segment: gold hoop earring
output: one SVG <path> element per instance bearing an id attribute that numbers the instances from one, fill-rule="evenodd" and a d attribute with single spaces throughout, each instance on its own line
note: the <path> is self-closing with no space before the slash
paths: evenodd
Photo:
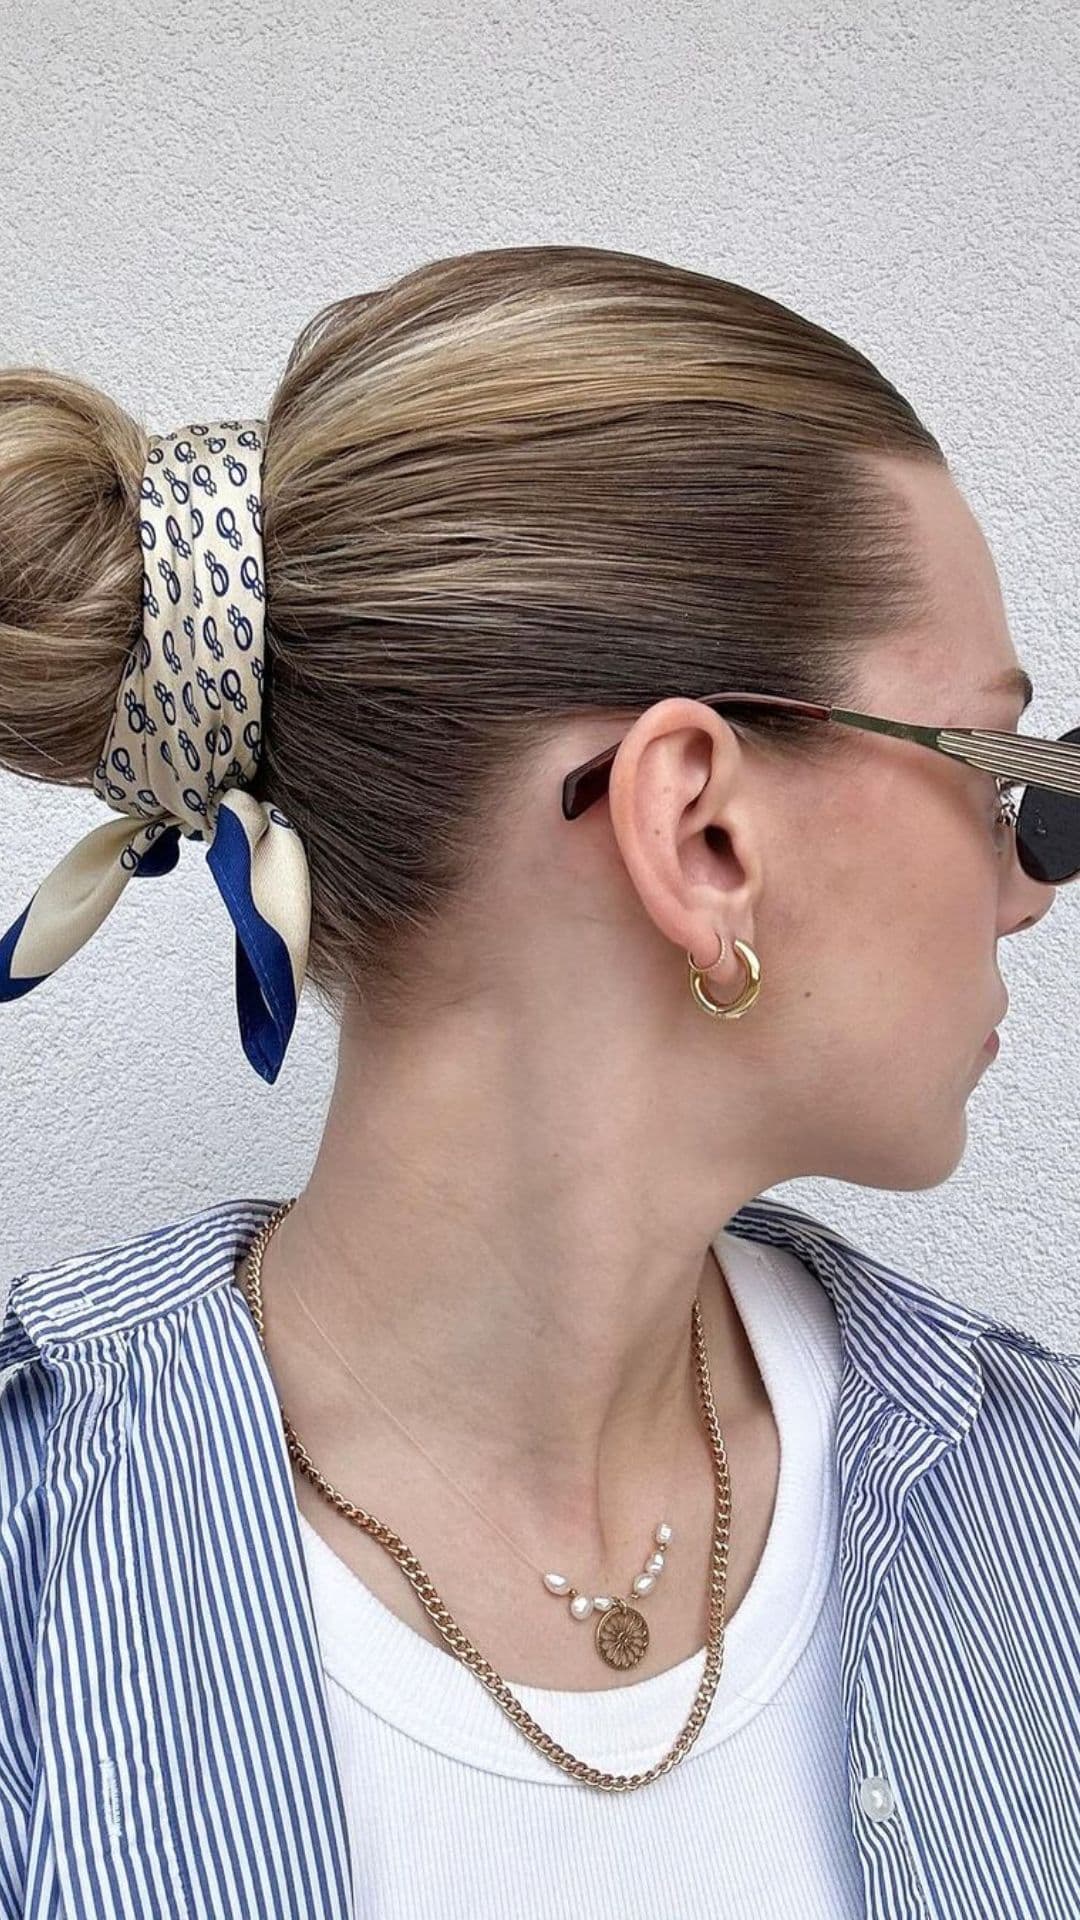
<path id="1" fill-rule="evenodd" d="M 690 988 L 696 1003 L 715 1018 L 733 1019 L 741 1017 L 755 1002 L 760 991 L 761 969 L 758 957 L 752 948 L 745 942 L 735 938 L 733 949 L 742 962 L 746 977 L 744 986 L 734 1001 L 721 1005 L 712 1000 L 704 988 L 704 974 L 712 969 L 700 969 L 695 965 L 691 951 L 686 952 L 690 975 Z M 721 936 L 719 953 L 711 967 L 719 965 L 724 956 L 725 942 Z"/>

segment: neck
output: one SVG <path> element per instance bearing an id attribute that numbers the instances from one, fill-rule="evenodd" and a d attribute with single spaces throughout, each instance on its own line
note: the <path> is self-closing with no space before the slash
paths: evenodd
<path id="1" fill-rule="evenodd" d="M 643 1498 L 662 1512 L 673 1478 L 692 1470 L 709 1486 L 709 1456 L 693 1360 L 692 1307 L 700 1294 L 713 1395 L 723 1431 L 760 1413 L 765 1394 L 756 1362 L 710 1242 L 728 1214 L 695 1219 L 682 1193 L 664 1195 L 658 1142 L 614 1128 L 607 1144 L 586 1125 L 579 1140 L 567 1136 L 565 1092 L 552 1101 L 552 1125 L 544 1130 L 540 1095 L 511 1103 L 529 1124 L 507 1123 L 508 1108 L 493 1097 L 470 1099 L 432 1068 L 430 1050 L 421 1064 L 391 1080 L 339 1078 L 313 1176 L 267 1246 L 261 1274 L 268 1337 L 291 1351 L 289 1415 L 301 1436 L 332 1433 L 338 1463 L 343 1433 L 350 1436 L 357 1500 L 364 1497 L 363 1463 L 390 1425 L 357 1386 L 340 1356 L 443 1467 L 527 1549 L 557 1540 L 602 1554 L 625 1532 L 640 1537 Z M 301 1301 L 325 1330 L 332 1347 L 315 1331 Z M 507 1079 L 521 1087 L 519 1059 Z"/>

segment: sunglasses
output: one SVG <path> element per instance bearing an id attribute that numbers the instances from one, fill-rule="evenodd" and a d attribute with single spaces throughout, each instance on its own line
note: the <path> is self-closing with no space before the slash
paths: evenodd
<path id="1" fill-rule="evenodd" d="M 1040 883 L 1061 886 L 1080 878 L 1080 728 L 1072 729 L 1057 740 L 1030 738 L 1004 732 L 919 726 L 877 716 L 751 692 L 732 692 L 705 696 L 701 703 L 718 712 L 729 709 L 781 712 L 816 721 L 828 721 L 903 738 L 996 775 L 1002 802 L 1002 818 L 1015 829 L 1018 858 L 1024 872 Z M 569 772 L 562 784 L 562 812 L 567 821 L 578 817 L 606 793 L 611 769 L 620 742 Z M 1018 811 L 1009 795 L 1019 785 L 1026 789 Z"/>

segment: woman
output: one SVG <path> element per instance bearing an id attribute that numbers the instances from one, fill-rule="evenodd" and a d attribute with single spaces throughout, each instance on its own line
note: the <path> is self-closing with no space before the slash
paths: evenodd
<path id="1" fill-rule="evenodd" d="M 194 838 L 234 919 L 239 1027 L 248 1060 L 275 1082 L 305 978 L 342 1025 L 337 1081 L 313 1173 L 299 1197 L 230 1199 L 14 1280 L 0 1344 L 0 1613 L 9 1660 L 0 1748 L 0 1913 L 279 1917 L 545 1914 L 1062 1920 L 1080 1901 L 1080 1820 L 1071 1778 L 1080 1736 L 1080 1361 L 890 1268 L 762 1190 L 807 1174 L 900 1191 L 940 1185 L 962 1158 L 966 1109 L 1005 1007 L 997 942 L 1035 927 L 1080 861 L 1080 755 L 1011 744 L 1031 685 L 1016 660 L 990 553 L 934 438 L 883 374 L 841 339 L 757 292 L 644 257 L 570 246 L 498 250 L 438 262 L 324 311 L 301 334 L 264 421 L 200 423 L 156 437 L 78 382 L 23 368 L 0 377 L 0 754 L 16 773 L 94 788 L 117 814 L 60 862 L 0 945 L 4 997 L 31 991 L 91 936 L 133 874 L 163 876 Z"/>

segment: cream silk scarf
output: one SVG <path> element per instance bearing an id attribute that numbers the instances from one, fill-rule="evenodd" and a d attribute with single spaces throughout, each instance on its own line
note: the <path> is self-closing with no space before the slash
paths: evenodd
<path id="1" fill-rule="evenodd" d="M 101 925 L 131 878 L 164 875 L 178 863 L 180 835 L 206 844 L 208 865 L 235 925 L 236 1003 L 242 1045 L 249 1061 L 269 1084 L 276 1080 L 294 1025 L 307 962 L 311 883 L 300 834 L 274 805 L 243 790 L 254 774 L 261 745 L 266 595 L 261 516 L 262 420 L 194 424 L 151 439 L 143 481 L 139 529 L 144 555 L 142 636 L 128 657 L 112 722 L 95 775 L 94 791 L 123 818 L 91 830 L 54 868 L 0 942 L 0 1000 L 17 1000 L 50 977 Z"/>

